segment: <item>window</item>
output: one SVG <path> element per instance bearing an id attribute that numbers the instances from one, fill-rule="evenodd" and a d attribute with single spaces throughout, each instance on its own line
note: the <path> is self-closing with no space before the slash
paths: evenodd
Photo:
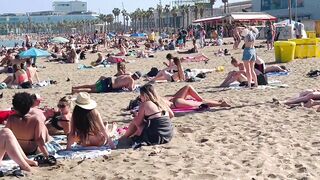
<path id="1" fill-rule="evenodd" d="M 262 11 L 269 10 L 286 9 L 288 8 L 288 0 L 261 0 L 261 9 Z M 303 7 L 304 5 L 304 0 L 291 0 L 291 4 L 292 8 L 295 8 L 297 4 L 297 7 Z"/>

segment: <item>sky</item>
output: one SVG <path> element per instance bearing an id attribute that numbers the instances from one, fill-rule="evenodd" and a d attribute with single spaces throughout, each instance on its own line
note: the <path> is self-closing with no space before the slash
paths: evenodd
<path id="1" fill-rule="evenodd" d="M 111 13 L 113 8 L 118 8 L 122 9 L 122 2 L 125 9 L 129 12 L 133 12 L 136 8 L 147 9 L 150 7 L 156 7 L 160 0 L 82 0 L 88 2 L 88 10 L 93 11 L 99 13 L 107 14 Z M 1 0 L 0 10 L 0 14 L 7 13 L 21 13 L 37 11 L 43 11 L 52 10 L 52 4 L 53 0 Z M 222 5 L 221 0 L 217 0 L 215 7 L 218 7 Z M 162 4 L 170 4 L 171 0 L 162 0 Z M 244 0 L 229 0 L 229 2 L 238 2 Z"/>

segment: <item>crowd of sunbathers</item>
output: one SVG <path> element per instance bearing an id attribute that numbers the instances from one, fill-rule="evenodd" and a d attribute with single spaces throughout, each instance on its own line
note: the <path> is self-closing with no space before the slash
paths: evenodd
<path id="1" fill-rule="evenodd" d="M 8 156 L 18 164 L 24 170 L 30 171 L 32 166 L 37 166 L 40 161 L 29 160 L 26 156 L 42 153 L 41 162 L 51 162 L 53 157 L 49 155 L 56 151 L 49 148 L 53 140 L 51 136 L 59 134 L 67 135 L 67 142 L 66 149 L 71 149 L 74 144 L 78 144 L 82 146 L 103 146 L 107 145 L 112 148 L 117 148 L 113 141 L 117 131 L 117 124 L 113 123 L 110 127 L 104 122 L 97 108 L 97 103 L 91 98 L 89 93 L 106 93 L 124 91 L 134 91 L 137 87 L 135 82 L 144 75 L 139 71 L 132 73 L 126 69 L 124 56 L 129 55 L 132 49 L 139 46 L 139 41 L 120 38 L 115 40 L 105 39 L 101 43 L 109 47 L 117 47 L 120 52 L 116 54 L 108 54 L 104 57 L 102 53 L 98 53 L 98 59 L 90 64 L 94 66 L 109 63 L 117 63 L 117 72 L 114 77 L 100 77 L 96 82 L 87 85 L 73 86 L 70 94 L 78 94 L 76 99 L 66 96 L 61 98 L 57 104 L 57 108 L 41 108 L 41 97 L 37 94 L 31 94 L 24 92 L 14 94 L 12 101 L 12 110 L 5 119 L 0 119 L 5 126 L 0 132 L 0 161 Z M 167 61 L 162 63 L 166 66 L 160 70 L 154 67 L 145 76 L 147 83 L 139 88 L 139 96 L 135 99 L 136 103 L 130 109 L 134 119 L 129 123 L 126 131 L 121 134 L 118 140 L 122 142 L 129 138 L 136 143 L 143 143 L 150 145 L 167 143 L 173 138 L 173 126 L 171 120 L 174 116 L 173 109 L 186 108 L 206 109 L 212 107 L 231 107 L 229 103 L 224 100 L 213 100 L 204 98 L 190 85 L 183 86 L 171 97 L 163 97 L 159 95 L 153 83 L 164 81 L 169 82 L 189 81 L 205 77 L 211 70 L 184 69 L 182 62 L 206 62 L 210 59 L 203 54 L 197 54 L 191 57 L 174 57 L 170 52 L 166 57 Z M 243 28 L 239 28 L 239 35 L 244 37 L 245 45 L 242 62 L 231 56 L 231 64 L 239 70 L 229 72 L 220 87 L 226 87 L 237 81 L 241 86 L 253 87 L 267 84 L 266 72 L 288 72 L 285 67 L 276 65 L 266 66 L 263 60 L 257 56 L 254 47 L 256 28 Z M 9 84 L 16 84 L 24 88 L 30 88 L 34 82 L 40 82 L 37 71 L 34 58 L 21 59 L 16 55 L 22 50 L 31 47 L 29 38 L 27 35 L 26 43 L 22 48 L 18 47 L 5 52 L 5 56 L 1 61 L 2 73 L 12 72 L 14 76 L 9 76 L 2 83 Z M 99 41 L 95 32 L 92 47 L 81 47 L 78 44 L 89 41 L 90 37 L 77 37 L 71 36 L 70 43 L 64 46 L 54 45 L 53 49 L 52 58 L 69 63 L 76 63 L 80 54 L 80 59 L 85 58 L 85 52 L 91 48 L 93 53 L 99 51 Z M 320 94 L 318 90 L 309 90 L 302 93 L 297 98 L 293 98 L 283 103 L 289 105 L 303 103 L 305 107 L 317 107 L 320 112 L 320 102 L 314 100 L 320 100 Z M 151 57 L 152 53 L 158 50 L 170 49 L 168 44 L 161 39 L 156 44 L 152 33 L 145 45 L 146 50 L 136 52 L 136 57 Z M 178 54 L 185 54 L 198 53 L 199 49 L 195 39 L 190 50 L 184 51 L 179 50 Z M 39 43 L 37 46 L 47 50 L 50 45 L 45 43 Z M 179 47 L 183 47 L 185 42 L 182 40 Z M 230 53 L 223 51 L 226 56 Z M 57 150 L 62 147 L 57 146 Z M 65 52 L 60 49 L 65 49 Z"/>

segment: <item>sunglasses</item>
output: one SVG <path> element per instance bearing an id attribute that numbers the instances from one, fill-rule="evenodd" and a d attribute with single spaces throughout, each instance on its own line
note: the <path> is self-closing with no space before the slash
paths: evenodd
<path id="1" fill-rule="evenodd" d="M 57 107 L 60 108 L 65 108 L 67 106 L 64 104 L 58 104 Z"/>

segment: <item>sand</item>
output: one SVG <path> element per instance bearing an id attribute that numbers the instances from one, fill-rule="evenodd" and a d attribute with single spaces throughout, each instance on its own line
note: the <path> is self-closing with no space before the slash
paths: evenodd
<path id="1" fill-rule="evenodd" d="M 85 160 L 69 160 L 59 161 L 58 166 L 35 168 L 23 179 L 144 179 L 262 179 L 320 179 L 320 165 L 319 114 L 314 110 L 300 107 L 289 109 L 285 106 L 269 103 L 274 97 L 282 100 L 295 95 L 303 89 L 318 88 L 318 79 L 306 78 L 306 73 L 312 69 L 318 69 L 320 61 L 315 59 L 296 60 L 285 65 L 292 70 L 289 76 L 271 78 L 289 85 L 289 88 L 241 90 L 223 90 L 215 87 L 221 83 L 227 72 L 234 69 L 230 64 L 230 57 L 217 57 L 213 54 L 219 47 L 209 47 L 200 50 L 210 58 L 209 63 L 183 63 L 184 68 L 214 68 L 218 66 L 225 66 L 225 72 L 212 72 L 203 82 L 187 83 L 164 83 L 156 84 L 156 88 L 161 95 L 167 95 L 175 93 L 178 89 L 187 84 L 194 86 L 203 97 L 213 99 L 229 98 L 232 104 L 232 109 L 218 108 L 209 111 L 190 114 L 173 118 L 175 136 L 169 144 L 150 147 L 143 147 L 137 150 L 129 149 L 114 150 L 109 157 L 103 157 Z M 27 91 L 40 93 L 46 100 L 41 105 L 56 106 L 58 99 L 70 92 L 72 85 L 91 84 L 101 76 L 110 76 L 116 74 L 116 66 L 91 70 L 77 70 L 77 65 L 48 63 L 38 60 L 39 64 L 43 65 L 47 68 L 40 68 L 40 79 L 55 79 L 59 84 L 39 89 Z M 92 94 L 92 98 L 97 101 L 99 110 L 102 115 L 104 121 L 117 121 L 119 126 L 128 124 L 132 118 L 123 108 L 126 108 L 130 100 L 136 97 L 138 93 L 111 93 L 109 94 Z M 131 71 L 141 70 L 146 73 L 153 67 L 163 67 L 162 63 L 167 52 L 157 52 L 155 58 L 145 59 L 135 59 L 134 63 L 127 64 L 127 69 Z M 14 93 L 22 90 L 3 90 L 4 97 L 1 101 L 0 108 L 10 108 L 11 98 Z M 266 62 L 274 62 L 274 51 L 265 52 L 265 48 L 256 50 Z M 235 57 L 241 58 L 242 50 L 230 50 Z M 96 58 L 95 53 L 81 63 L 88 64 Z M 139 85 L 146 82 L 139 80 Z M 1 74 L 0 78 L 4 79 L 5 75 Z M 231 45 L 225 47 L 231 49 Z M 68 77 L 71 81 L 67 82 Z"/>

